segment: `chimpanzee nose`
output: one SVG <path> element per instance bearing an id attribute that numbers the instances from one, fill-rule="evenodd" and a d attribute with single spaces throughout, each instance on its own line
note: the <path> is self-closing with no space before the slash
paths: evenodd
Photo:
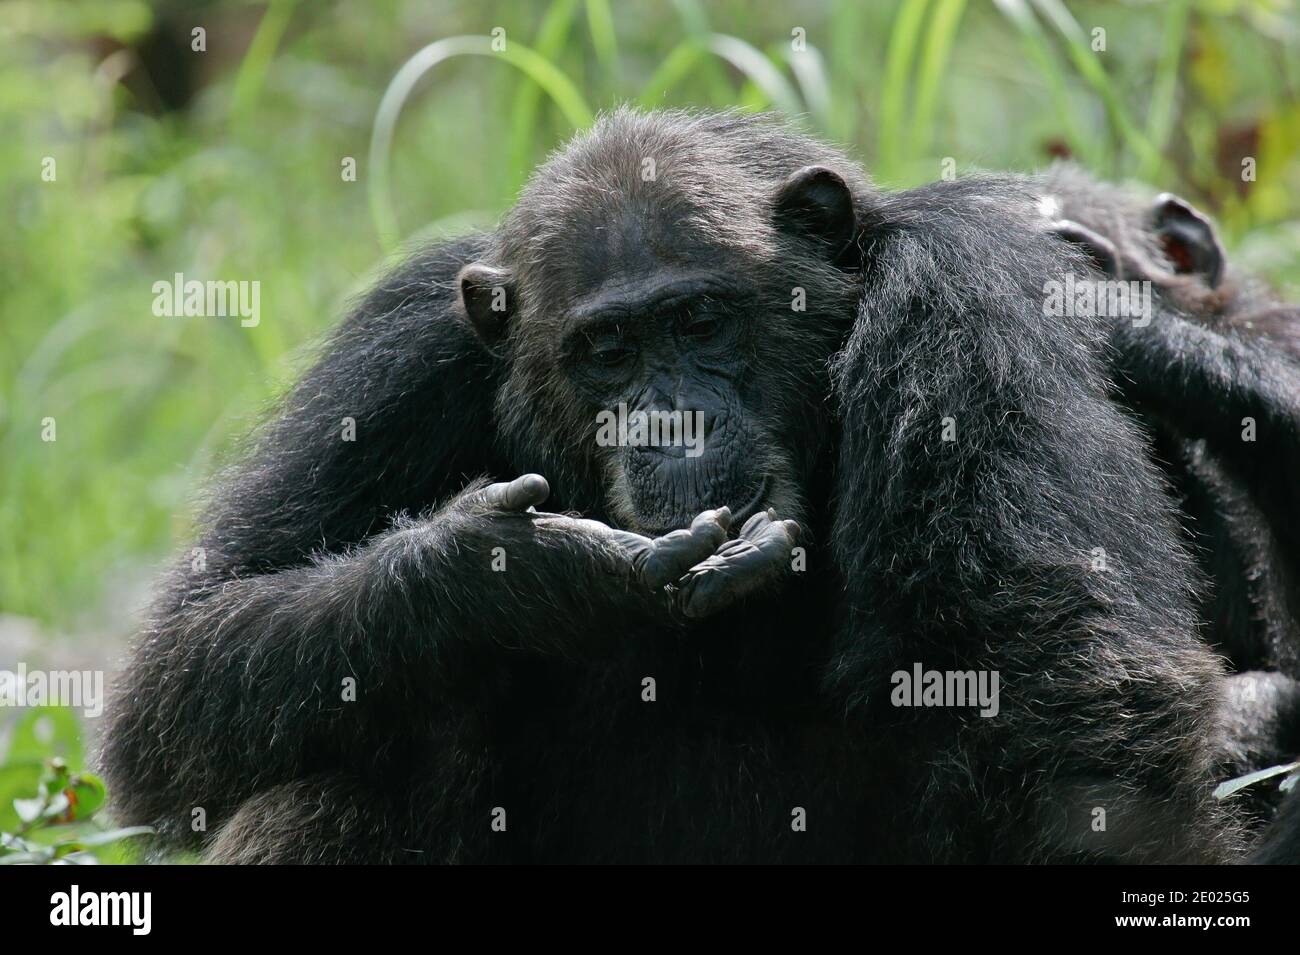
<path id="1" fill-rule="evenodd" d="M 662 386 L 649 389 L 637 409 L 658 417 L 660 440 L 652 446 L 673 455 L 680 453 L 682 448 L 689 446 L 699 447 L 712 434 L 719 419 L 716 399 L 700 389 L 677 386 Z"/>

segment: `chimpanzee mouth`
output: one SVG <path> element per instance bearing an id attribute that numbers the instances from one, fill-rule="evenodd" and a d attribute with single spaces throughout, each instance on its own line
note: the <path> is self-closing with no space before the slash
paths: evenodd
<path id="1" fill-rule="evenodd" d="M 739 506 L 725 499 L 731 494 L 693 490 L 686 501 L 676 502 L 661 511 L 646 513 L 630 495 L 614 502 L 614 514 L 621 519 L 621 525 L 647 536 L 661 536 L 686 527 L 705 509 L 729 505 L 731 511 L 730 536 L 735 537 L 745 521 L 769 505 L 775 482 L 770 475 L 764 475 L 753 493 Z"/>

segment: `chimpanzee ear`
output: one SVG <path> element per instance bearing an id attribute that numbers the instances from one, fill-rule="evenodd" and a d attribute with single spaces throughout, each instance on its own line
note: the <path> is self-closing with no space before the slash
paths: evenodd
<path id="1" fill-rule="evenodd" d="M 1077 246 L 1090 257 L 1096 268 L 1114 278 L 1123 279 L 1123 271 L 1119 255 L 1112 242 L 1093 230 L 1075 221 L 1062 219 L 1052 223 L 1051 229 L 1054 234 L 1068 242 Z"/>
<path id="2" fill-rule="evenodd" d="M 1199 275 L 1212 288 L 1217 287 L 1222 277 L 1224 261 L 1224 253 L 1213 225 L 1207 217 L 1178 196 L 1164 192 L 1155 199 L 1151 211 L 1153 228 L 1162 248 L 1177 273 Z"/>
<path id="3" fill-rule="evenodd" d="M 463 266 L 457 278 L 463 310 L 470 323 L 484 344 L 490 348 L 499 344 L 504 336 L 509 318 L 514 308 L 514 289 L 510 272 L 478 262 Z"/>
<path id="4" fill-rule="evenodd" d="M 783 182 L 776 193 L 774 215 L 777 228 L 823 243 L 827 251 L 828 259 L 842 265 L 851 251 L 856 225 L 856 216 L 852 192 L 839 174 L 825 166 L 814 165 L 801 168 Z"/>

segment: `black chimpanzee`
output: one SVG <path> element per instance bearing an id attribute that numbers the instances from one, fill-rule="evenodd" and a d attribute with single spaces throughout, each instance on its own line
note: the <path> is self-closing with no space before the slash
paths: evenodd
<path id="1" fill-rule="evenodd" d="M 1115 372 L 1121 399 L 1140 413 L 1152 433 L 1156 455 L 1168 473 L 1184 514 L 1184 531 L 1211 586 L 1203 592 L 1201 613 L 1209 640 L 1241 673 L 1231 679 L 1225 716 L 1224 774 L 1236 775 L 1293 759 L 1300 753 L 1300 536 L 1295 523 L 1300 495 L 1300 308 L 1281 303 L 1261 282 L 1229 266 L 1211 220 L 1179 197 L 1100 183 L 1072 165 L 1060 165 L 1042 177 L 1040 207 L 1058 234 L 1085 249 L 1101 270 L 1115 280 L 1148 282 L 1154 288 L 1155 308 L 1140 322 L 1118 321 L 1113 328 Z M 1277 793 L 1271 786 L 1252 789 L 1257 809 L 1272 809 Z"/>
<path id="2" fill-rule="evenodd" d="M 1043 318 L 1043 281 L 1089 271 L 1088 257 L 1041 228 L 1032 183 L 976 179 L 883 196 L 840 154 L 765 117 L 616 111 L 543 164 L 497 231 L 419 253 L 367 297 L 218 493 L 196 548 L 171 574 L 119 690 L 104 756 L 122 816 L 225 861 L 1224 861 L 1245 851 L 1239 825 L 1210 795 L 1224 671 L 1197 633 L 1193 571 L 1174 509 L 1136 423 L 1108 390 L 1105 322 Z M 600 438 L 612 413 L 674 415 L 698 423 L 695 446 Z M 192 832 L 200 807 L 215 831 Z"/>
<path id="3" fill-rule="evenodd" d="M 1059 233 L 1087 249 L 1104 270 L 1117 279 L 1151 282 L 1157 299 L 1151 322 L 1116 322 L 1113 331 L 1116 376 L 1122 398 L 1152 424 L 1159 457 L 1166 461 L 1189 518 L 1188 529 L 1217 587 L 1208 593 L 1203 611 L 1213 641 L 1241 668 L 1274 668 L 1300 679 L 1300 530 L 1293 520 L 1300 503 L 1300 308 L 1279 303 L 1258 280 L 1229 268 L 1209 218 L 1169 193 L 1148 200 L 1139 191 L 1098 183 L 1072 167 L 1062 165 L 1043 178 L 1044 201 Z"/>

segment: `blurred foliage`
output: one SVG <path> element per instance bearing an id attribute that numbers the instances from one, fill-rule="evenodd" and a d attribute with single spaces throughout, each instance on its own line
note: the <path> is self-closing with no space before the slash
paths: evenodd
<path id="1" fill-rule="evenodd" d="M 1217 215 L 1236 258 L 1300 292 L 1300 26 L 1287 0 L 1172 0 L 1164 3 L 1043 0 L 749 3 L 738 0 L 615 4 L 606 0 L 531 2 L 142 2 L 138 0 L 6 0 L 0 4 L 0 194 L 8 222 L 0 236 L 0 608 L 70 629 L 87 629 L 190 530 L 193 491 L 231 450 L 232 442 L 300 369 L 309 349 L 396 246 L 419 236 L 489 223 L 506 208 L 536 162 L 571 133 L 575 118 L 620 103 L 798 109 L 814 130 L 846 145 L 882 183 L 902 186 L 938 178 L 944 156 L 960 168 L 1032 169 L 1069 154 L 1106 177 L 1141 178 L 1189 197 Z M 181 271 L 188 278 L 258 280 L 262 287 L 260 325 L 245 329 L 234 319 L 154 317 L 152 285 Z M 371 154 L 372 129 L 385 89 L 404 63 L 426 45 L 457 35 L 484 36 L 504 28 L 511 56 L 455 56 L 418 78 L 395 120 L 392 148 Z M 1258 181 L 1241 181 L 1242 157 L 1257 160 Z M 339 174 L 345 156 L 358 161 L 356 183 Z M 191 50 L 193 28 L 206 30 L 206 51 Z M 45 418 L 55 418 L 57 441 L 41 440 Z M 55 161 L 55 181 L 42 180 L 47 157 Z"/>
<path id="2" fill-rule="evenodd" d="M 38 706 L 25 711 L 11 731 L 6 745 L 0 749 L 0 864 L 81 864 L 112 863 L 128 861 L 126 840 L 153 833 L 148 827 L 112 829 L 101 826 L 96 816 L 108 796 L 103 782 L 93 775 L 68 769 L 81 761 L 80 729 L 70 709 Z"/>

